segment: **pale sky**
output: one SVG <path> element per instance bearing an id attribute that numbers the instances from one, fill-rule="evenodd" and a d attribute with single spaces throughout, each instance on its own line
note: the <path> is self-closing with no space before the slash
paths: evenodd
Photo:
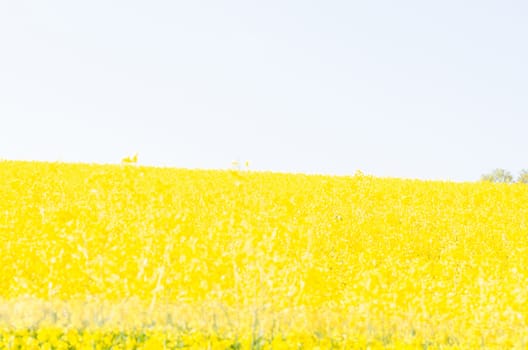
<path id="1" fill-rule="evenodd" d="M 139 164 L 194 168 L 229 168 L 232 160 L 249 161 L 254 170 L 352 175 L 358 170 L 378 176 L 472 181 L 495 168 L 504 168 L 516 174 L 528 165 L 528 1 L 472 1 L 454 0 L 432 1 L 272 1 L 111 1 L 1 0 L 0 11 L 0 159 L 119 163 L 122 157 L 139 151 Z"/>

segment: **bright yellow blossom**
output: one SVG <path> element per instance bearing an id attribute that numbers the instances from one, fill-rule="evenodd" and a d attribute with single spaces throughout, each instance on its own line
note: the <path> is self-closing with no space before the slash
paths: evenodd
<path id="1" fill-rule="evenodd" d="M 148 167 L 1 161 L 0 172 L 0 348 L 101 349 L 208 348 L 319 349 L 408 349 L 523 348 L 528 341 L 528 186 L 522 184 L 462 183 L 376 178 L 359 173 L 350 177 L 340 177 L 231 170 L 192 170 Z"/>

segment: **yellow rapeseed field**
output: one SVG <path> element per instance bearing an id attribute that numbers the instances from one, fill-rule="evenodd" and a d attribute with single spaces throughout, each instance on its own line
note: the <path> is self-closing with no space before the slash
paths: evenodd
<path id="1" fill-rule="evenodd" d="M 524 349 L 528 348 L 528 184 L 461 183 L 380 178 L 362 175 L 340 177 L 227 170 L 191 170 L 123 165 L 102 165 L 1 161 L 0 172 L 0 349 L 331 349 L 443 349 L 506 348 Z"/>

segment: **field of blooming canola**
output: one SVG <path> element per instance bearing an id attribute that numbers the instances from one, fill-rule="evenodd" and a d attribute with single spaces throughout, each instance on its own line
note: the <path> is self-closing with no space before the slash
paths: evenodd
<path id="1" fill-rule="evenodd" d="M 193 170 L 122 165 L 103 165 L 0 161 L 0 349 L 289 349 L 293 348 L 400 349 L 528 348 L 528 186 L 522 184 L 460 183 L 382 178 L 361 175 L 345 177 L 224 170 Z"/>

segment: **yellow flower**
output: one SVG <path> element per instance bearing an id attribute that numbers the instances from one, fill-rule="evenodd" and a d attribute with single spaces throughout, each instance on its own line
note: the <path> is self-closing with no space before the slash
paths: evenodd
<path id="1" fill-rule="evenodd" d="M 194 170 L 108 165 L 71 164 L 0 161 L 0 315 L 0 348 L 53 348 L 57 349 L 210 348 L 334 348 L 522 348 L 528 338 L 525 322 L 528 318 L 527 218 L 528 186 L 485 183 L 460 183 L 378 178 L 361 174 L 343 177 L 216 170 Z M 137 155 L 127 158 L 126 163 L 137 163 Z"/>
<path id="2" fill-rule="evenodd" d="M 136 164 L 138 160 L 138 153 L 135 153 L 135 154 L 131 156 L 127 156 L 123 158 L 122 159 L 122 163 L 125 164 Z"/>
<path id="3" fill-rule="evenodd" d="M 145 342 L 141 348 L 141 349 L 146 350 L 158 350 L 165 349 L 165 346 L 163 341 L 157 338 L 150 338 Z"/>

